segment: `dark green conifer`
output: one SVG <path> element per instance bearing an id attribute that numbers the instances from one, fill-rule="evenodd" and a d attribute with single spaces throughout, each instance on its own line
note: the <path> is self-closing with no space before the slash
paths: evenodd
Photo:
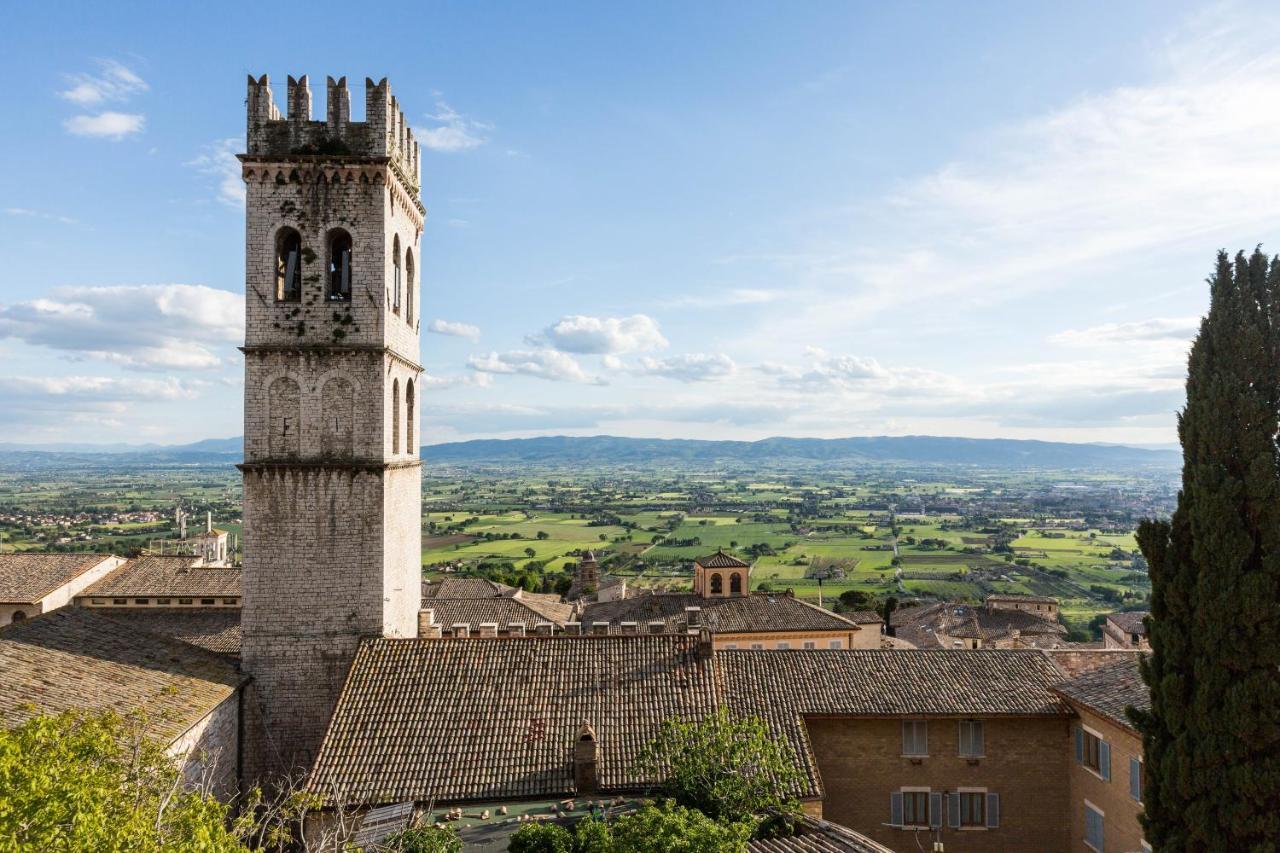
<path id="1" fill-rule="evenodd" d="M 1145 741 L 1144 821 L 1147 839 L 1158 851 L 1275 851 L 1280 840 L 1280 451 L 1280 263 L 1255 250 L 1252 257 L 1219 255 L 1211 286 L 1211 304 L 1190 353 L 1185 406 L 1177 423 L 1184 456 L 1183 479 L 1176 510 L 1170 521 L 1144 521 L 1138 532 L 1139 545 L 1149 564 L 1153 590 L 1149 634 L 1153 652 L 1142 668 L 1153 699 L 1150 713 L 1130 712 Z"/>

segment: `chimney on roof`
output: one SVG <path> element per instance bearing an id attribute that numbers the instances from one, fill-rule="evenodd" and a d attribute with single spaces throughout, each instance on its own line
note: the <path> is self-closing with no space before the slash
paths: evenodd
<path id="1" fill-rule="evenodd" d="M 591 795 L 596 793 L 598 789 L 597 767 L 598 761 L 598 746 L 594 729 L 585 721 L 580 728 L 575 742 L 573 759 L 574 781 L 576 792 L 580 795 Z"/>
<path id="2" fill-rule="evenodd" d="M 440 628 L 435 623 L 435 615 L 433 609 L 421 609 L 418 613 L 418 621 L 419 635 L 424 635 L 429 632 L 432 627 Z"/>
<path id="3" fill-rule="evenodd" d="M 687 606 L 685 609 L 685 618 L 687 631 L 690 633 L 696 633 L 702 627 L 701 612 L 701 608 L 697 606 Z"/>
<path id="4" fill-rule="evenodd" d="M 702 628 L 698 633 L 696 651 L 698 659 L 706 661 L 712 658 L 714 646 L 711 632 L 707 628 Z"/>
<path id="5" fill-rule="evenodd" d="M 212 516 L 212 511 L 207 511 L 206 524 L 206 532 L 212 533 L 213 529 Z"/>
<path id="6" fill-rule="evenodd" d="M 480 623 L 479 628 L 479 636 L 492 638 L 497 637 L 498 631 L 498 624 L 495 622 L 490 622 L 488 623 Z"/>

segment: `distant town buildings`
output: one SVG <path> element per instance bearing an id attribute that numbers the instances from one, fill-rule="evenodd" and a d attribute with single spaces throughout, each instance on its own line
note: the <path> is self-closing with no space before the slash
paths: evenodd
<path id="1" fill-rule="evenodd" d="M 1149 611 L 1132 611 L 1108 614 L 1102 626 L 1104 646 L 1109 649 L 1145 649 L 1149 648 L 1145 619 L 1150 615 Z"/>
<path id="2" fill-rule="evenodd" d="M 48 612 L 68 604 L 79 593 L 126 562 L 123 558 L 105 554 L 83 553 L 42 553 L 21 552 L 0 554 L 0 626 Z"/>
<path id="3" fill-rule="evenodd" d="M 1057 621 L 1057 600 L 1019 596 L 990 596 L 983 606 L 946 602 L 905 607 L 895 611 L 891 616 L 895 637 L 921 649 L 1060 648 L 1067 646 L 1067 629 Z"/>

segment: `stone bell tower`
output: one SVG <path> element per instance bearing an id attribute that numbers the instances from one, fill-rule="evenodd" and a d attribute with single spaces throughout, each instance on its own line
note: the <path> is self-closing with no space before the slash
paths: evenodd
<path id="1" fill-rule="evenodd" d="M 365 121 L 352 122 L 346 79 L 328 81 L 325 120 L 312 121 L 309 78 L 288 79 L 286 116 L 280 114 L 266 77 L 248 79 L 247 152 L 240 157 L 247 189 L 246 230 L 245 451 L 244 463 L 243 668 L 253 679 L 246 715 L 246 776 L 309 769 L 361 637 L 416 637 L 421 575 L 421 477 L 417 434 L 420 368 L 419 250 L 425 212 L 419 197 L 419 149 L 386 81 L 366 81 Z"/>

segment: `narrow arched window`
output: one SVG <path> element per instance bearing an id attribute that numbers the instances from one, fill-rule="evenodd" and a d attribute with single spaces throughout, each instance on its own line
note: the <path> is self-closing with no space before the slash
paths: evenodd
<path id="1" fill-rule="evenodd" d="M 414 298 L 414 276 L 415 270 L 412 249 L 406 249 L 405 256 L 405 297 L 406 309 L 405 314 L 407 323 L 413 325 Z"/>
<path id="2" fill-rule="evenodd" d="M 352 247 L 352 239 L 349 233 L 341 229 L 336 229 L 330 232 L 328 242 L 328 299 L 332 301 L 348 301 L 351 297 Z"/>
<path id="3" fill-rule="evenodd" d="M 722 576 L 718 573 L 711 575 L 711 583 L 710 588 L 711 594 L 716 595 L 722 594 L 723 590 Z"/>
<path id="4" fill-rule="evenodd" d="M 268 451 L 271 458 L 276 459 L 296 457 L 300 452 L 301 416 L 301 389 L 297 382 L 288 377 L 279 377 L 268 386 L 268 418 L 269 422 Z"/>
<path id="5" fill-rule="evenodd" d="M 291 228 L 283 228 L 276 235 L 276 297 L 278 301 L 300 301 L 302 289 L 302 252 L 300 233 Z"/>
<path id="6" fill-rule="evenodd" d="M 393 380 L 392 395 L 392 436 L 391 453 L 396 455 L 399 451 L 400 433 L 400 395 L 398 379 Z"/>
<path id="7" fill-rule="evenodd" d="M 398 234 L 393 239 L 392 255 L 393 277 L 392 310 L 398 315 L 401 310 L 402 284 L 401 249 Z"/>
<path id="8" fill-rule="evenodd" d="M 413 380 L 409 379 L 406 384 L 406 437 L 405 452 L 410 455 L 415 455 L 416 451 L 415 438 L 415 426 L 416 422 L 415 405 L 415 388 Z"/>
<path id="9" fill-rule="evenodd" d="M 732 573 L 730 581 L 730 592 L 733 594 L 742 594 L 742 578 L 740 573 Z"/>

